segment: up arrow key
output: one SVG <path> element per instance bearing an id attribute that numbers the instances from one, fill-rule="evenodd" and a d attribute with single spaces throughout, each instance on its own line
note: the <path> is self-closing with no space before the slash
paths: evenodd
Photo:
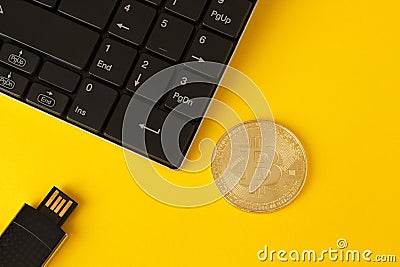
<path id="1" fill-rule="evenodd" d="M 4 12 L 1 4 L 0 6 L 0 14 L 3 15 L 4 13 Z"/>

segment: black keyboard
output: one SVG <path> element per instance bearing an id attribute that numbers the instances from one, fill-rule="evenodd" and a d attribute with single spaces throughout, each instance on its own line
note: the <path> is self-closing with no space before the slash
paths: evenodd
<path id="1" fill-rule="evenodd" d="M 231 57 L 256 4 L 256 0 L 39 0 L 0 0 L 0 91 L 32 106 L 121 146 L 122 138 L 122 126 L 125 112 L 132 97 L 145 81 L 161 70 L 179 63 L 195 61 L 202 62 L 210 61 L 227 64 Z M 160 131 L 166 117 L 170 115 L 171 121 L 184 121 L 185 114 L 173 110 L 180 102 L 178 95 L 190 99 L 201 97 L 212 97 L 216 89 L 216 85 L 206 84 L 191 84 L 180 86 L 168 93 L 157 102 L 145 125 L 138 122 L 138 130 L 145 131 L 147 152 L 132 143 L 131 149 L 171 168 L 179 168 L 185 157 L 202 120 L 197 118 L 186 124 L 179 136 L 179 148 L 182 154 L 173 159 L 166 157 L 160 142 Z M 187 78 L 194 75 L 207 75 L 207 71 L 190 71 L 183 69 L 170 79 Z M 137 103 L 138 113 L 149 104 L 147 99 L 143 99 L 143 103 Z"/>

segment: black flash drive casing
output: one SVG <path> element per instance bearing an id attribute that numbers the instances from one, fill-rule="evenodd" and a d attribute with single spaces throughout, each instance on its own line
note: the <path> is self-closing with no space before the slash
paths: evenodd
<path id="1" fill-rule="evenodd" d="M 0 237 L 0 267 L 39 267 L 44 265 L 50 258 L 67 236 L 67 235 L 60 227 L 69 216 L 78 204 L 58 189 L 54 187 L 42 202 L 37 209 L 25 204 L 3 233 Z"/>

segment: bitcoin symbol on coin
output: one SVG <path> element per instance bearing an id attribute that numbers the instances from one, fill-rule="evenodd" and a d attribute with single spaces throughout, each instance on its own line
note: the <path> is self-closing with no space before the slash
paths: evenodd
<path id="1" fill-rule="evenodd" d="M 230 130 L 220 139 L 215 148 L 213 161 L 211 165 L 213 177 L 216 182 L 217 187 L 224 196 L 226 200 L 236 207 L 242 210 L 252 212 L 271 212 L 284 207 L 291 203 L 299 194 L 305 182 L 307 171 L 307 164 L 305 152 L 299 140 L 287 129 L 270 121 L 251 121 L 245 123 L 239 127 L 235 127 Z M 242 140 L 246 139 L 247 143 L 248 162 L 239 161 L 242 167 L 240 181 L 228 192 L 225 191 L 224 176 L 228 177 L 234 175 L 238 171 L 231 167 L 231 162 L 234 162 L 241 158 L 236 151 L 240 151 L 240 146 L 245 146 L 237 142 L 233 143 L 234 138 L 236 140 Z M 276 146 L 270 151 L 266 149 L 260 151 L 258 144 L 264 134 L 268 136 L 265 129 L 271 129 L 272 125 L 275 129 Z M 250 190 L 253 180 L 262 182 L 254 190 Z M 265 163 L 269 160 L 272 160 L 272 165 Z"/>

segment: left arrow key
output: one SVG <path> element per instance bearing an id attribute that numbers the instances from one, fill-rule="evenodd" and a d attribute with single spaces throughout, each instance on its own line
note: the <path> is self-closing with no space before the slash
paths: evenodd
<path id="1" fill-rule="evenodd" d="M 151 24 L 154 19 L 156 15 L 156 10 L 142 3 L 135 1 L 127 0 L 123 0 L 120 5 L 116 14 L 110 26 L 109 31 L 112 35 L 139 46 L 142 44 L 148 31 L 149 31 Z"/>
<path id="2" fill-rule="evenodd" d="M 122 23 L 118 23 L 117 26 L 121 29 L 128 30 L 129 32 L 130 28 L 126 26 Z"/>

